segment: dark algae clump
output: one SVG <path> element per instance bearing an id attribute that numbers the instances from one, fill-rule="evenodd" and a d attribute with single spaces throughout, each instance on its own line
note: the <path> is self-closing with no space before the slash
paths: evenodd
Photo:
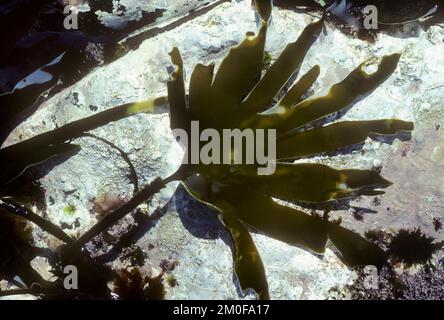
<path id="1" fill-rule="evenodd" d="M 115 292 L 121 299 L 128 300 L 162 300 L 165 296 L 165 291 L 162 280 L 162 274 L 153 278 L 143 275 L 137 267 L 130 270 L 124 269 L 120 272 L 120 277 L 114 282 Z"/>
<path id="2" fill-rule="evenodd" d="M 396 232 L 388 232 L 380 229 L 370 230 L 365 234 L 368 239 L 386 250 L 389 256 L 390 264 L 386 265 L 377 273 L 370 274 L 362 267 L 356 269 L 358 276 L 354 282 L 348 286 L 348 290 L 351 295 L 352 299 L 413 299 L 442 300 L 444 296 L 442 289 L 442 285 L 444 277 L 444 271 L 442 259 L 436 263 L 432 263 L 432 259 L 436 258 L 438 251 L 442 249 L 444 242 L 435 242 L 435 239 L 424 234 L 420 228 L 414 228 L 410 229 L 401 229 Z"/>
<path id="3" fill-rule="evenodd" d="M 435 252 L 443 247 L 444 243 L 436 243 L 433 238 L 426 236 L 418 227 L 411 230 L 407 229 L 402 229 L 394 236 L 389 245 L 389 252 L 393 260 L 397 263 L 402 263 L 409 267 L 410 266 L 418 264 L 424 264 L 430 260 Z"/>

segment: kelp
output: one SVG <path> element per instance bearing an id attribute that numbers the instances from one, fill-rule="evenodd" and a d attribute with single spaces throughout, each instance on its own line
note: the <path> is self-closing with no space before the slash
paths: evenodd
<path id="1" fill-rule="evenodd" d="M 364 170 L 337 170 L 325 165 L 310 163 L 278 163 L 273 175 L 255 175 L 251 170 L 244 170 L 235 173 L 236 179 L 246 185 L 253 185 L 261 193 L 288 201 L 298 202 L 302 201 L 308 203 L 318 203 L 349 198 L 360 193 L 364 188 L 386 188 L 392 184 L 380 176 L 377 172 Z"/>
<path id="2" fill-rule="evenodd" d="M 127 104 L 113 108 L 73 122 L 23 141 L 0 149 L 0 162 L 2 169 L 0 176 L 0 207 L 1 251 L 2 255 L 0 273 L 6 279 L 13 279 L 15 275 L 19 276 L 27 287 L 7 292 L 0 292 L 0 296 L 6 294 L 21 294 L 30 293 L 52 299 L 57 298 L 102 298 L 109 297 L 110 292 L 105 283 L 119 277 L 106 267 L 98 265 L 83 253 L 68 254 L 64 255 L 52 253 L 51 264 L 53 268 L 53 273 L 60 279 L 64 279 L 63 267 L 71 263 L 82 269 L 82 276 L 80 280 L 82 287 L 82 292 L 65 292 L 62 282 L 48 283 L 31 267 L 31 261 L 40 251 L 31 245 L 24 232 L 17 227 L 17 221 L 29 221 L 35 224 L 43 230 L 67 244 L 76 242 L 59 227 L 29 209 L 27 205 L 23 205 L 23 199 L 27 198 L 24 193 L 28 192 L 28 186 L 16 186 L 17 183 L 21 183 L 19 178 L 31 167 L 39 165 L 52 158 L 75 154 L 80 150 L 79 146 L 68 142 L 78 137 L 93 136 L 85 132 L 140 112 L 156 112 L 157 108 L 166 104 L 168 99 L 162 97 L 156 99 Z M 136 192 L 138 188 L 137 176 L 131 163 L 127 161 L 129 165 Z M 129 160 L 117 146 L 112 145 L 123 156 L 125 160 Z M 101 139 L 108 144 L 107 140 Z"/>
<path id="3" fill-rule="evenodd" d="M 54 157 L 70 152 L 75 152 L 79 151 L 79 146 L 66 142 L 79 137 L 86 132 L 107 124 L 111 122 L 116 121 L 137 113 L 144 112 L 153 112 L 155 108 L 163 105 L 167 102 L 167 98 L 157 98 L 157 99 L 127 104 L 109 109 L 86 118 L 72 122 L 58 128 L 35 136 L 22 142 L 17 143 L 0 149 L 0 163 L 2 170 L 0 173 L 0 186 L 8 183 L 19 176 L 28 168 Z"/>
<path id="4" fill-rule="evenodd" d="M 170 181 L 181 181 L 191 196 L 213 209 L 232 237 L 234 268 L 241 290 L 253 289 L 261 299 L 269 299 L 268 285 L 264 266 L 249 230 L 253 228 L 271 237 L 319 254 L 323 254 L 329 242 L 333 245 L 340 259 L 349 266 L 374 265 L 380 268 L 389 262 L 387 252 L 358 234 L 341 226 L 339 221 L 330 221 L 327 214 L 320 216 L 297 209 L 284 202 L 323 204 L 356 196 L 381 194 L 391 183 L 375 171 L 350 169 L 337 170 L 321 164 L 295 163 L 290 161 L 319 153 L 330 152 L 362 142 L 370 135 L 395 135 L 399 132 L 413 130 L 413 123 L 394 119 L 336 123 L 321 127 L 318 120 L 344 110 L 371 93 L 393 73 L 400 58 L 399 53 L 383 57 L 376 72 L 369 74 L 362 70 L 366 63 L 361 64 L 342 81 L 334 85 L 326 96 L 302 100 L 303 95 L 319 76 L 320 66 L 313 67 L 285 92 L 290 80 L 296 76 L 306 55 L 323 29 L 323 19 L 307 26 L 296 41 L 288 45 L 262 77 L 265 42 L 271 10 L 271 0 L 255 0 L 256 10 L 262 16 L 258 34 L 248 33 L 245 40 L 229 51 L 215 74 L 215 65 L 197 65 L 192 74 L 188 96 L 185 87 L 183 61 L 178 49 L 174 47 L 170 55 L 175 68 L 167 85 L 170 108 L 170 129 L 182 129 L 189 133 L 192 120 L 200 121 L 200 129 L 213 128 L 220 131 L 226 128 L 276 129 L 278 133 L 276 171 L 270 176 L 257 175 L 258 164 L 184 164 L 172 175 L 163 179 L 156 179 L 136 193 L 132 199 L 107 215 L 77 239 L 64 239 L 66 243 L 59 257 L 59 266 L 69 263 L 81 265 L 89 280 L 96 274 L 108 274 L 106 270 L 95 264 L 82 247 L 94 237 L 104 231 L 162 189 Z M 149 111 L 166 102 L 166 97 L 137 104 L 129 104 L 102 112 L 0 150 L 0 163 L 9 170 L 2 171 L 0 182 L 2 187 L 29 167 L 63 152 L 76 150 L 71 141 L 88 131 L 138 112 Z M 147 296 L 139 286 L 143 279 L 137 276 L 136 286 L 119 285 L 130 296 Z M 24 216 L 63 240 L 64 235 L 46 225 L 26 210 Z M 104 281 L 108 276 L 98 282 L 98 287 L 86 287 L 87 296 L 96 291 L 105 296 Z M 16 208 L 10 208 L 18 216 L 21 211 Z M 282 99 L 274 102 L 282 94 Z"/>
<path id="5" fill-rule="evenodd" d="M 88 252 L 77 252 L 73 254 L 67 250 L 66 245 L 60 246 L 57 250 L 43 249 L 36 247 L 32 243 L 31 229 L 27 220 L 34 223 L 48 233 L 68 244 L 74 243 L 74 239 L 70 237 L 59 227 L 34 213 L 29 209 L 9 199 L 1 199 L 0 204 L 0 277 L 19 286 L 20 288 L 0 291 L 0 297 L 10 295 L 30 294 L 47 299 L 110 299 L 112 292 L 107 284 L 113 281 L 129 287 L 133 285 L 130 278 L 121 273 L 116 272 L 106 265 L 99 263 L 90 257 Z M 51 267 L 50 272 L 54 275 L 50 282 L 46 280 L 33 268 L 31 261 L 36 257 L 46 257 Z M 71 265 L 76 267 L 78 277 L 77 281 L 79 290 L 66 290 L 64 283 L 66 276 L 65 267 Z M 156 290 L 150 287 L 150 292 Z M 126 297 L 122 296 L 118 297 L 122 299 Z"/>
<path id="6" fill-rule="evenodd" d="M 197 65 L 191 77 L 188 104 L 184 92 L 183 63 L 177 48 L 172 51 L 172 61 L 178 71 L 173 74 L 168 86 L 168 93 L 171 101 L 180 101 L 171 110 L 172 128 L 188 129 L 190 124 L 185 121 L 198 120 L 202 128 L 276 129 L 278 133 L 276 171 L 271 176 L 257 175 L 257 165 L 225 165 L 209 164 L 183 165 L 185 176 L 182 180 L 190 194 L 205 204 L 215 208 L 231 235 L 234 243 L 234 268 L 242 289 L 254 289 L 261 299 L 269 298 L 264 268 L 257 250 L 246 226 L 251 227 L 272 237 L 320 254 L 324 252 L 328 240 L 333 244 L 340 258 L 349 266 L 374 265 L 380 268 L 387 263 L 387 255 L 385 251 L 356 233 L 328 220 L 328 216 L 321 217 L 301 211 L 283 204 L 275 199 L 293 202 L 320 203 L 349 198 L 358 195 L 381 194 L 391 183 L 380 176 L 377 172 L 366 170 L 337 170 L 324 165 L 301 163 L 294 164 L 287 161 L 319 153 L 335 151 L 344 147 L 361 143 L 370 135 L 395 135 L 402 131 L 413 130 L 413 123 L 394 119 L 340 122 L 325 126 L 319 126 L 319 120 L 345 109 L 371 93 L 395 71 L 400 55 L 394 54 L 382 57 L 377 71 L 370 74 L 363 71 L 367 62 L 362 63 L 343 80 L 332 87 L 326 96 L 302 100 L 303 95 L 319 76 L 319 66 L 312 68 L 291 87 L 275 105 L 274 100 L 298 73 L 305 56 L 323 29 L 323 19 L 308 25 L 294 43 L 289 44 L 261 78 L 262 64 L 258 63 L 264 55 L 264 44 L 269 18 L 270 0 L 258 1 L 256 3 L 258 13 L 263 13 L 258 34 L 254 36 L 248 32 L 247 38 L 236 47 L 232 48 L 215 74 L 213 65 L 207 66 Z M 313 128 L 304 130 L 309 123 Z"/>
<path id="7" fill-rule="evenodd" d="M 252 238 L 245 226 L 231 213 L 229 208 L 225 208 L 224 212 L 221 216 L 221 219 L 225 226 L 230 232 L 234 245 L 233 257 L 235 274 L 236 274 L 241 288 L 253 288 L 262 299 L 269 299 L 268 286 L 265 276 L 265 270 L 259 254 Z"/>

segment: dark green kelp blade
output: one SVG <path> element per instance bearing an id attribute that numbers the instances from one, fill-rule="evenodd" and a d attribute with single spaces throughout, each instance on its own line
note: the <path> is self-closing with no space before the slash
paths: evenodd
<path id="1" fill-rule="evenodd" d="M 7 184 L 18 177 L 31 167 L 44 162 L 52 158 L 63 155 L 72 155 L 80 151 L 80 147 L 77 145 L 65 143 L 67 144 L 63 144 L 51 145 L 43 147 L 31 148 L 24 150 L 24 153 L 19 152 L 15 153 L 2 154 L 0 157 L 0 165 L 1 169 L 0 174 L 0 186 Z"/>
<path id="2" fill-rule="evenodd" d="M 241 220 L 253 227 L 269 236 L 292 245 L 296 245 L 317 253 L 324 253 L 326 244 L 328 231 L 328 224 L 319 217 L 306 214 L 298 210 L 276 203 L 271 197 L 263 195 L 246 186 L 229 186 L 222 194 L 218 195 L 224 200 L 233 205 L 236 210 L 236 216 Z"/>
<path id="3" fill-rule="evenodd" d="M 223 223 L 229 231 L 233 241 L 234 245 L 233 257 L 235 273 L 237 277 L 240 287 L 244 290 L 251 288 L 258 294 L 259 299 L 269 299 L 268 285 L 262 260 L 250 234 L 243 224 L 233 215 L 227 210 L 220 216 Z"/>
<path id="4" fill-rule="evenodd" d="M 269 21 L 271 16 L 272 10 L 272 4 L 273 0 L 253 0 L 253 1 L 256 11 L 259 15 L 263 23 L 267 24 Z"/>
<path id="5" fill-rule="evenodd" d="M 211 63 L 208 67 L 201 64 L 197 64 L 192 73 L 190 80 L 188 112 L 191 120 L 195 120 L 200 121 L 200 127 L 207 127 L 214 121 L 213 117 L 214 115 L 213 108 L 214 108 L 211 89 L 213 78 L 214 69 L 215 65 Z"/>
<path id="6" fill-rule="evenodd" d="M 340 172 L 347 177 L 346 183 L 350 188 L 355 189 L 366 189 L 370 187 L 381 188 L 386 188 L 392 185 L 393 183 L 383 178 L 377 171 L 373 170 L 344 169 Z"/>
<path id="7" fill-rule="evenodd" d="M 175 70 L 170 74 L 170 79 L 167 84 L 168 94 L 168 98 L 170 106 L 170 126 L 172 130 L 177 129 L 181 129 L 189 132 L 189 120 L 187 114 L 187 107 L 185 91 L 184 78 L 183 61 L 179 49 L 176 47 L 174 47 L 170 54 L 173 65 L 175 66 Z"/>
<path id="8" fill-rule="evenodd" d="M 294 106 L 302 100 L 302 97 L 313 84 L 319 76 L 320 72 L 320 67 L 317 65 L 312 68 L 306 73 L 294 84 L 292 86 L 277 105 L 277 108 L 282 107 L 286 109 L 290 108 Z"/>
<path id="9" fill-rule="evenodd" d="M 274 98 L 292 76 L 299 72 L 300 67 L 305 56 L 311 46 L 317 38 L 323 27 L 323 18 L 319 21 L 309 24 L 303 31 L 296 42 L 289 44 L 265 74 L 242 103 L 241 107 L 242 113 L 246 118 L 270 106 Z"/>
<path id="10" fill-rule="evenodd" d="M 272 198 L 255 193 L 253 189 L 246 186 L 239 186 L 235 187 L 227 187 L 225 192 L 219 195 L 236 209 L 235 213 L 237 218 L 260 231 L 278 240 L 307 249 L 317 253 L 324 253 L 327 240 L 329 238 L 339 252 L 342 260 L 349 266 L 364 265 L 375 265 L 379 267 L 386 263 L 386 258 L 385 252 L 377 246 L 371 243 L 353 231 L 349 230 L 318 216 L 313 215 L 309 215 L 290 207 L 276 203 Z"/>
<path id="11" fill-rule="evenodd" d="M 367 170 L 337 170 L 325 165 L 312 163 L 299 163 L 295 164 L 285 163 L 277 163 L 274 175 L 246 175 L 244 178 L 245 183 L 255 186 L 260 193 L 288 201 L 300 201 L 310 203 L 320 203 L 335 200 L 350 198 L 358 193 L 362 189 L 371 190 L 375 188 L 386 188 L 392 184 L 380 176 L 378 172 Z"/>
<path id="12" fill-rule="evenodd" d="M 279 133 L 283 134 L 307 124 L 325 117 L 333 113 L 338 112 L 355 103 L 363 97 L 371 93 L 391 75 L 396 69 L 400 57 L 399 53 L 383 57 L 379 65 L 378 70 L 373 73 L 369 74 L 364 71 L 365 62 L 359 66 L 353 71 L 342 81 L 332 86 L 329 92 L 326 96 L 306 99 L 284 113 L 264 114 L 258 114 L 247 121 L 243 122 L 243 127 L 262 128 L 273 128 L 277 129 Z"/>
<path id="13" fill-rule="evenodd" d="M 131 103 L 109 109 L 83 119 L 77 120 L 50 131 L 38 135 L 21 142 L 5 147 L 0 149 L 0 164 L 5 168 L 11 168 L 1 174 L 0 184 L 4 184 L 17 177 L 24 172 L 26 168 L 50 158 L 55 155 L 73 151 L 79 147 L 64 144 L 64 142 L 80 137 L 85 132 L 140 112 L 152 112 L 155 108 L 164 105 L 168 100 L 163 97 L 158 99 L 147 100 L 136 103 Z"/>
<path id="14" fill-rule="evenodd" d="M 247 229 L 238 219 L 235 214 L 236 209 L 231 204 L 224 200 L 208 201 L 207 186 L 207 181 L 199 177 L 190 177 L 192 178 L 182 183 L 189 195 L 198 201 L 203 205 L 214 210 L 219 213 L 219 218 L 228 230 L 234 243 L 233 254 L 233 260 L 234 270 L 240 286 L 242 290 L 253 289 L 258 295 L 259 299 L 269 299 L 268 285 L 263 264 L 259 253 Z"/>
<path id="15" fill-rule="evenodd" d="M 387 264 L 387 256 L 386 252 L 374 244 L 365 239 L 355 232 L 336 225 L 332 225 L 329 234 L 329 238 L 339 252 L 342 261 L 349 266 L 358 266 L 373 265 L 379 268 Z"/>
<path id="16" fill-rule="evenodd" d="M 377 135 L 395 135 L 400 131 L 409 131 L 413 130 L 413 123 L 394 119 L 386 119 L 382 120 L 360 121 L 348 121 L 336 123 L 327 126 L 305 131 L 301 133 L 296 133 L 279 138 L 277 142 L 277 159 L 293 159 L 316 154 L 318 153 L 334 151 L 344 147 L 364 142 L 367 137 L 372 134 Z"/>
<path id="17" fill-rule="evenodd" d="M 212 127 L 219 128 L 224 128 L 236 126 L 239 121 L 237 116 L 240 110 L 240 104 L 244 97 L 249 93 L 260 77 L 263 65 L 264 51 L 265 42 L 267 29 L 267 25 L 262 25 L 257 36 L 249 34 L 238 46 L 231 48 L 227 56 L 225 57 L 216 73 L 212 88 L 212 101 L 209 107 L 213 114 L 214 123 Z"/>

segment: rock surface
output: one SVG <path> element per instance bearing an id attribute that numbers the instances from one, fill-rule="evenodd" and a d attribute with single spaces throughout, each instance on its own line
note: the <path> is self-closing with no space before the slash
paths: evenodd
<path id="1" fill-rule="evenodd" d="M 112 2 L 112 10 L 98 10 L 95 12 L 101 22 L 107 27 L 115 29 L 121 29 L 126 27 L 129 22 L 138 21 L 146 14 L 160 10 L 164 11 L 162 17 L 158 21 L 164 21 L 189 12 L 209 3 L 215 2 L 215 0 L 178 0 L 174 1 L 160 0 L 117 0 Z"/>
<path id="2" fill-rule="evenodd" d="M 416 122 L 412 140 L 395 140 L 390 144 L 368 138 L 362 150 L 345 155 L 315 157 L 308 160 L 328 164 L 336 167 L 365 168 L 380 167 L 385 177 L 395 183 L 382 197 L 357 199 L 348 210 L 334 212 L 333 217 L 341 216 L 345 226 L 361 233 L 378 227 L 390 230 L 420 226 L 425 233 L 440 240 L 444 240 L 444 232 L 433 228 L 433 218 L 444 220 L 444 185 L 440 177 L 444 176 L 444 81 L 444 28 L 435 25 L 426 32 L 406 30 L 402 38 L 381 34 L 374 45 L 351 38 L 329 27 L 313 46 L 304 63 L 301 74 L 316 64 L 321 65 L 321 74 L 312 91 L 323 95 L 331 85 L 342 79 L 361 62 L 373 57 L 396 52 L 402 53 L 401 61 L 395 73 L 371 95 L 358 103 L 344 115 L 343 119 L 364 119 L 397 118 Z M 197 63 L 219 62 L 231 46 L 240 42 L 248 31 L 256 30 L 255 17 L 247 0 L 223 4 L 204 15 L 146 41 L 137 49 L 108 65 L 97 69 L 76 84 L 46 101 L 35 114 L 13 132 L 5 144 L 10 144 L 113 106 L 166 94 L 167 68 L 171 63 L 168 53 L 176 45 L 183 55 L 187 76 Z M 171 201 L 176 185 L 170 185 L 150 203 L 148 212 L 166 205 L 162 217 L 137 243 L 148 255 L 147 264 L 158 272 L 163 259 L 179 262 L 171 274 L 179 285 L 167 287 L 167 299 L 237 299 L 240 295 L 233 278 L 229 236 L 206 209 L 184 196 L 180 187 Z M 73 235 L 80 235 L 97 221 L 100 206 L 124 202 L 131 197 L 133 189 L 126 164 L 114 150 L 92 138 L 86 137 L 75 140 L 83 150 L 62 164 L 56 164 L 41 181 L 46 197 L 46 217 Z M 347 269 L 333 252 L 328 250 L 323 258 L 259 234 L 254 234 L 254 238 L 263 259 L 273 299 L 323 299 L 335 296 L 334 290 L 341 291 L 356 278 L 355 272 Z M 125 151 L 134 164 L 142 186 L 158 176 L 165 177 L 179 167 L 182 151 L 172 138 L 167 114 L 133 116 L 96 130 L 92 134 L 105 138 Z M 275 9 L 271 29 L 268 35 L 266 49 L 274 59 L 287 43 L 295 40 L 305 25 L 315 19 L 310 15 Z M 368 208 L 378 212 L 373 214 L 359 212 L 363 217 L 362 222 L 352 217 L 357 208 Z M 140 10 L 164 1 L 140 1 Z M 50 240 L 43 238 L 39 241 L 43 247 Z M 113 265 L 118 267 L 123 261 L 116 260 Z"/>

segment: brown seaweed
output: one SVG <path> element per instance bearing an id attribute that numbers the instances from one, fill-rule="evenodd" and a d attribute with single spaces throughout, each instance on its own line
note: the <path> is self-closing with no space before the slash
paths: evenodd
<path id="1" fill-rule="evenodd" d="M 323 165 L 279 163 L 279 159 L 291 160 L 318 153 L 337 150 L 345 146 L 360 143 L 371 135 L 395 135 L 399 132 L 413 130 L 413 123 L 393 119 L 353 122 L 341 122 L 300 132 L 296 130 L 336 112 L 343 110 L 364 96 L 370 94 L 395 71 L 400 55 L 396 54 L 383 57 L 376 72 L 369 74 L 363 71 L 364 63 L 359 66 L 342 81 L 334 85 L 327 96 L 301 100 L 303 93 L 316 79 L 319 73 L 318 66 L 311 70 L 292 86 L 277 104 L 273 106 L 273 100 L 298 71 L 305 56 L 323 28 L 323 20 L 311 24 L 305 28 L 298 40 L 287 46 L 280 56 L 261 78 L 265 39 L 268 26 L 268 15 L 262 17 L 262 22 L 257 36 L 249 34 L 241 44 L 230 51 L 214 75 L 214 66 L 197 65 L 191 77 L 189 103 L 185 98 L 182 58 L 176 48 L 171 52 L 172 62 L 177 66 L 168 85 L 171 109 L 171 127 L 188 131 L 192 120 L 199 120 L 200 127 L 207 128 L 276 129 L 278 133 L 277 147 L 278 161 L 275 173 L 269 176 L 260 176 L 256 174 L 257 165 L 183 165 L 186 177 L 183 181 L 187 189 L 195 198 L 215 208 L 232 236 L 234 244 L 234 267 L 242 289 L 253 288 L 263 300 L 268 298 L 267 283 L 260 257 L 244 225 L 248 225 L 272 237 L 323 254 L 328 238 L 333 243 L 342 260 L 350 266 L 371 264 L 380 267 L 387 263 L 387 254 L 381 249 L 355 233 L 325 219 L 289 207 L 276 202 L 273 198 L 290 201 L 324 202 L 352 197 L 357 194 L 382 193 L 379 189 L 388 187 L 392 184 L 373 171 L 363 170 L 336 170 Z M 269 0 L 255 2 L 270 6 Z M 262 6 L 257 12 L 269 12 Z"/>
<path id="2" fill-rule="evenodd" d="M 257 173 L 258 164 L 248 165 L 237 164 L 227 165 L 208 164 L 182 165 L 177 172 L 165 179 L 156 179 L 136 193 L 132 199 L 107 215 L 79 238 L 73 241 L 65 239 L 68 243 L 58 258 L 60 266 L 70 262 L 83 267 L 88 276 L 108 273 L 92 261 L 81 248 L 94 237 L 104 231 L 160 190 L 168 183 L 175 180 L 182 181 L 190 195 L 214 209 L 231 235 L 234 245 L 233 256 L 235 272 L 242 290 L 253 289 L 261 299 L 269 298 L 265 268 L 247 227 L 251 227 L 272 237 L 320 254 L 324 252 L 329 239 L 341 258 L 348 266 L 375 265 L 380 268 L 388 262 L 388 253 L 358 234 L 341 226 L 339 222 L 330 221 L 326 214 L 322 217 L 296 209 L 276 200 L 311 203 L 326 203 L 359 195 L 381 194 L 391 183 L 374 171 L 353 169 L 337 170 L 324 165 L 300 163 L 294 164 L 288 161 L 318 153 L 335 151 L 343 147 L 359 143 L 373 135 L 395 135 L 399 132 L 413 130 L 413 123 L 394 119 L 353 122 L 340 122 L 321 127 L 318 120 L 344 110 L 364 96 L 370 94 L 394 72 L 400 57 L 398 53 L 383 57 L 376 72 L 369 74 L 363 71 L 364 62 L 342 81 L 334 85 L 327 96 L 302 100 L 302 96 L 319 75 L 319 67 L 314 67 L 285 92 L 282 98 L 274 105 L 275 98 L 298 72 L 305 56 L 322 30 L 324 21 L 320 20 L 307 26 L 296 41 L 288 45 L 262 77 L 265 42 L 271 9 L 271 0 L 256 0 L 257 10 L 262 16 L 258 35 L 249 34 L 239 46 L 232 48 L 216 72 L 213 65 L 198 65 L 192 73 L 188 97 L 185 89 L 183 63 L 179 50 L 175 47 L 170 55 L 176 68 L 168 82 L 171 128 L 189 131 L 191 121 L 198 120 L 202 128 L 213 128 L 220 130 L 227 128 L 276 129 L 279 135 L 277 140 L 278 160 L 275 174 L 261 177 Z M 22 142 L 0 150 L 0 161 L 8 170 L 2 172 L 0 183 L 5 185 L 29 167 L 49 158 L 76 147 L 67 143 L 88 131 L 137 112 L 150 110 L 166 101 L 162 99 L 139 104 L 121 106 L 72 123 Z M 144 280 L 136 275 L 136 286 L 128 284 L 128 296 L 145 295 L 140 285 Z M 98 283 L 99 287 L 86 287 L 87 297 L 95 292 L 107 296 L 104 284 L 112 272 Z M 302 130 L 309 124 L 316 128 Z M 124 278 L 131 280 L 128 273 Z M 36 217 L 28 215 L 28 220 Z"/>

